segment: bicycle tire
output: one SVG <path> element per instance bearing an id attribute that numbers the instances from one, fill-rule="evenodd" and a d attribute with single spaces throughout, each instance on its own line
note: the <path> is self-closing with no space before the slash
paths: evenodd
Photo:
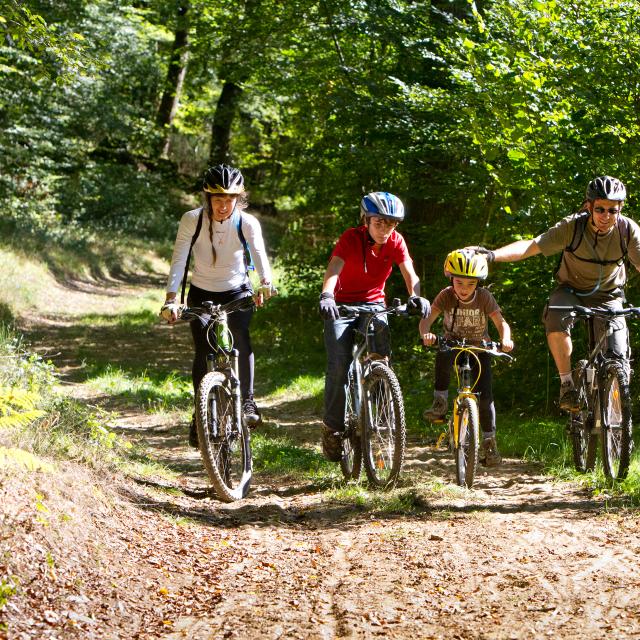
<path id="1" fill-rule="evenodd" d="M 466 397 L 461 400 L 458 408 L 457 417 L 459 423 L 458 430 L 458 443 L 454 450 L 454 454 L 456 466 L 456 481 L 459 486 L 465 486 L 469 488 L 473 486 L 478 460 L 479 430 L 479 415 L 477 402 L 472 398 Z"/>
<path id="2" fill-rule="evenodd" d="M 364 409 L 364 424 L 362 439 L 362 458 L 369 483 L 377 487 L 390 487 L 397 481 L 403 464 L 406 442 L 406 428 L 403 399 L 400 385 L 393 371 L 384 363 L 374 363 L 364 379 L 363 405 Z"/>
<path id="3" fill-rule="evenodd" d="M 578 394 L 579 402 L 579 412 L 571 412 L 569 419 L 569 431 L 572 447 L 574 466 L 577 471 L 583 472 L 594 470 L 597 447 L 597 439 L 592 432 L 598 409 L 598 402 L 594 402 L 593 411 L 590 410 L 589 401 L 589 387 L 585 376 L 586 360 L 582 360 L 577 363 L 574 373 L 574 385 Z"/>
<path id="4" fill-rule="evenodd" d="M 249 489 L 252 475 L 252 462 L 249 430 L 242 420 L 237 420 L 236 406 L 228 386 L 228 379 L 223 373 L 214 371 L 206 374 L 199 385 L 196 400 L 196 422 L 200 451 L 207 474 L 217 496 L 224 502 L 232 502 L 245 497 Z"/>
<path id="5" fill-rule="evenodd" d="M 358 480 L 361 474 L 362 458 L 360 419 L 356 409 L 357 405 L 356 396 L 357 391 L 353 371 L 349 369 L 345 413 L 345 434 L 342 440 L 342 456 L 340 462 L 341 471 L 346 480 Z"/>
<path id="6" fill-rule="evenodd" d="M 618 363 L 607 366 L 605 382 L 601 399 L 601 435 L 604 472 L 607 477 L 614 479 L 624 479 L 628 472 L 633 444 L 632 439 L 632 406 L 628 382 L 628 377 L 622 366 Z"/>

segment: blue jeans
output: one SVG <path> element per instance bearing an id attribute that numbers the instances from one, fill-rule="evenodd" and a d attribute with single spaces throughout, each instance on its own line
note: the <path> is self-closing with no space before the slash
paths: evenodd
<path id="1" fill-rule="evenodd" d="M 324 321 L 324 339 L 327 356 L 327 367 L 325 375 L 324 408 L 324 423 L 332 429 L 339 432 L 343 431 L 345 426 L 345 409 L 348 372 L 352 358 L 352 350 L 354 343 L 354 330 L 364 331 L 367 320 L 366 316 L 353 319 L 345 318 Z M 369 326 L 375 331 L 374 336 L 369 338 L 369 350 L 388 357 L 390 350 L 389 329 L 385 315 L 375 317 Z M 374 311 L 383 309 L 384 305 L 376 303 L 348 305 L 354 309 Z"/>

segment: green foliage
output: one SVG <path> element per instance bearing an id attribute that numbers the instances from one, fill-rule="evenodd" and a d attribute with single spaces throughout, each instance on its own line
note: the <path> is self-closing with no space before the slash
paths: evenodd
<path id="1" fill-rule="evenodd" d="M 309 448 L 295 445 L 291 440 L 285 437 L 267 437 L 257 433 L 252 438 L 252 451 L 254 459 L 254 470 L 267 473 L 301 475 L 309 474 L 316 475 L 319 471 L 332 469 L 334 465 L 329 464 L 320 453 Z"/>
<path id="2" fill-rule="evenodd" d="M 0 580 L 0 611 L 4 608 L 10 598 L 15 594 L 17 590 L 18 580 L 16 576 L 11 576 L 7 577 L 2 577 Z"/>

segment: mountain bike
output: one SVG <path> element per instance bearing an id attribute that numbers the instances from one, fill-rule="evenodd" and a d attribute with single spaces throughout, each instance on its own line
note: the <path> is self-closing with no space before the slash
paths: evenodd
<path id="1" fill-rule="evenodd" d="M 576 305 L 572 306 L 549 306 L 550 310 L 567 311 L 567 317 L 586 321 L 588 340 L 588 357 L 580 360 L 573 371 L 574 384 L 579 397 L 579 410 L 570 414 L 568 429 L 572 444 L 574 467 L 581 472 L 594 470 L 599 436 L 601 441 L 603 467 L 606 475 L 613 479 L 624 479 L 627 475 L 633 447 L 632 430 L 632 403 L 629 386 L 632 373 L 630 362 L 630 353 L 619 355 L 607 349 L 607 339 L 615 330 L 615 318 L 640 316 L 640 308 L 630 307 L 621 309 L 591 308 Z M 595 319 L 602 321 L 602 330 L 596 330 Z"/>
<path id="2" fill-rule="evenodd" d="M 374 335 L 373 322 L 376 317 L 385 314 L 401 316 L 408 315 L 406 305 L 402 305 L 395 298 L 392 305 L 378 311 L 372 311 L 359 306 L 340 305 L 341 318 L 363 318 L 364 326 L 354 329 L 355 337 L 352 353 L 352 360 L 348 373 L 345 415 L 345 428 L 342 434 L 342 456 L 340 464 L 345 479 L 359 479 L 363 463 L 369 483 L 378 487 L 390 487 L 397 481 L 403 464 L 406 441 L 406 429 L 403 398 L 400 385 L 386 357 L 371 352 L 369 346 Z"/>
<path id="3" fill-rule="evenodd" d="M 450 448 L 453 453 L 456 466 L 456 483 L 460 486 L 472 487 L 477 467 L 480 430 L 478 394 L 473 391 L 480 378 L 482 367 L 477 353 L 484 352 L 499 358 L 505 358 L 512 362 L 513 357 L 499 350 L 500 344 L 493 342 L 487 342 L 480 345 L 473 345 L 466 342 L 438 336 L 436 346 L 442 352 L 456 352 L 453 364 L 457 379 L 457 395 L 453 403 L 453 412 L 449 420 L 447 434 Z M 475 359 L 478 369 L 476 378 L 472 383 L 471 374 L 472 370 L 471 358 Z"/>
<path id="4" fill-rule="evenodd" d="M 218 497 L 225 502 L 230 502 L 246 497 L 252 477 L 252 460 L 249 429 L 242 418 L 240 386 L 238 371 L 238 351 L 233 348 L 233 338 L 227 323 L 227 315 L 236 311 L 251 309 L 255 302 L 250 296 L 221 305 L 204 301 L 200 307 L 182 307 L 179 316 L 181 320 L 197 320 L 207 327 L 206 336 L 212 351 L 207 357 L 207 372 L 200 383 L 196 395 L 196 425 L 201 456 L 209 478 Z"/>

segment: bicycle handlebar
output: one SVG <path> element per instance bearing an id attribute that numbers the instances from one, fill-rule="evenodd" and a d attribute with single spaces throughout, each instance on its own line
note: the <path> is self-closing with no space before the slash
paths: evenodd
<path id="1" fill-rule="evenodd" d="M 363 316 L 378 316 L 386 313 L 391 315 L 404 316 L 410 316 L 406 304 L 394 304 L 379 310 L 369 310 L 361 305 L 350 305 L 344 304 L 338 306 L 339 313 L 341 318 L 350 319 L 354 319 Z"/>
<path id="2" fill-rule="evenodd" d="M 640 316 L 640 307 L 627 307 L 620 309 L 611 309 L 600 307 L 587 307 L 579 305 L 564 306 L 550 305 L 547 310 L 558 311 L 566 311 L 568 316 L 576 318 L 583 319 L 594 317 L 609 319 L 619 317 L 636 316 Z"/>
<path id="3" fill-rule="evenodd" d="M 211 301 L 205 301 L 199 306 L 189 307 L 185 305 L 180 306 L 178 314 L 178 319 L 188 321 L 195 319 L 199 319 L 205 323 L 213 318 L 217 319 L 224 314 L 232 313 L 237 311 L 248 310 L 255 306 L 255 302 L 253 296 L 248 296 L 223 304 L 216 305 Z"/>
<path id="4" fill-rule="evenodd" d="M 446 336 L 438 335 L 435 345 L 439 350 L 444 351 L 464 350 L 485 352 L 495 357 L 504 358 L 513 361 L 514 357 L 508 353 L 501 351 L 501 343 L 492 341 L 484 341 L 479 345 L 471 344 L 462 339 L 462 341 L 444 337 Z"/>

